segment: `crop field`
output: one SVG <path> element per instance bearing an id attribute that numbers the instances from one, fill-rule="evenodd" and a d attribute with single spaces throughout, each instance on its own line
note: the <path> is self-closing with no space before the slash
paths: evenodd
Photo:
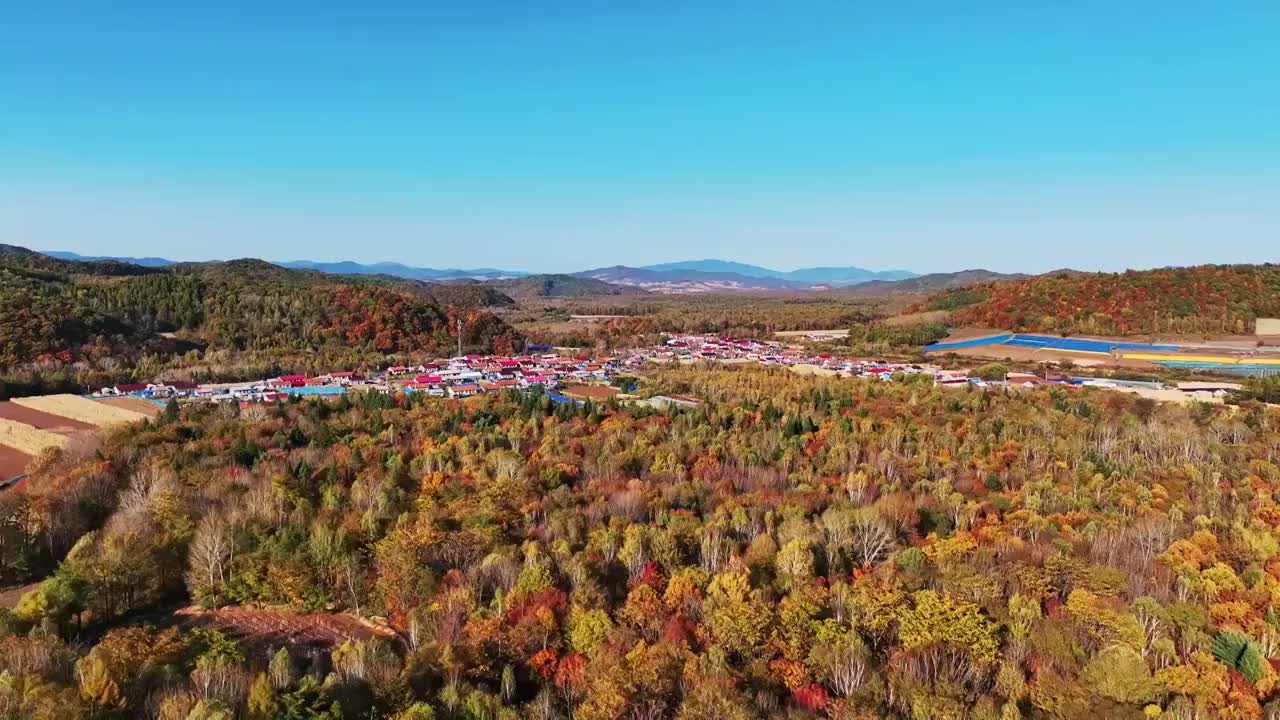
<path id="1" fill-rule="evenodd" d="M 59 433 L 38 429 L 26 424 L 6 419 L 0 418 L 0 445 L 6 446 L 24 454 L 34 456 L 51 447 L 63 447 L 68 441 L 67 436 Z"/>
<path id="2" fill-rule="evenodd" d="M 11 402 L 36 410 L 77 420 L 98 427 L 103 427 L 146 419 L 148 416 L 139 412 L 109 405 L 69 394 L 54 395 L 20 398 L 16 398 Z"/>
<path id="3" fill-rule="evenodd" d="M 6 419 L 42 430 L 60 430 L 65 431 L 88 430 L 96 430 L 97 426 L 66 417 L 45 412 L 11 402 L 0 402 L 0 419 Z"/>
<path id="4" fill-rule="evenodd" d="M 143 414 L 153 418 L 162 412 L 163 408 L 155 403 L 143 399 L 132 397 L 117 397 L 115 398 L 106 398 L 94 401 L 101 404 Z"/>

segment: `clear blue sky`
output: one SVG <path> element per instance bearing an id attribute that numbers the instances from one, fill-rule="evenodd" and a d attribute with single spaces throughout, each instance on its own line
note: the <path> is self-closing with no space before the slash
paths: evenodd
<path id="1" fill-rule="evenodd" d="M 0 241 L 84 253 L 202 259 L 244 256 L 554 270 L 718 257 L 779 267 L 840 265 L 937 271 L 980 266 L 998 270 L 1103 269 L 1212 262 L 1280 260 L 1280 3 L 1275 0 L 1196 1 L 824 2 L 478 2 L 62 3 L 9 3 L 0 16 Z"/>

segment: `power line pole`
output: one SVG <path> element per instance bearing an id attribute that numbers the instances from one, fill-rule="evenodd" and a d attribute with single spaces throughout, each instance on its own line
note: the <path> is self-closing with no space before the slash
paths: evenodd
<path id="1" fill-rule="evenodd" d="M 461 317 L 456 318 L 457 340 L 457 356 L 462 357 L 462 332 L 463 322 Z"/>

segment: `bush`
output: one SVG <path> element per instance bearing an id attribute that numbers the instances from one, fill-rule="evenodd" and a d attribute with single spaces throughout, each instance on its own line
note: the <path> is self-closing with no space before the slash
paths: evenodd
<path id="1" fill-rule="evenodd" d="M 969 373 L 970 377 L 975 377 L 987 381 L 998 381 L 1005 380 L 1010 368 L 1005 363 L 990 363 L 980 366 Z"/>

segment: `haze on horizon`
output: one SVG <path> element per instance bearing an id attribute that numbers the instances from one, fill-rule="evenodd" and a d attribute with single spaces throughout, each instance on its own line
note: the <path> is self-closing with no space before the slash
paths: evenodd
<path id="1" fill-rule="evenodd" d="M 238 257 L 554 271 L 718 257 L 780 269 L 840 265 L 932 272 L 978 267 L 1011 273 L 1280 260 L 1280 2 L 1245 0 L 1225 6 L 1211 2 L 933 3 L 806 2 L 787 6 L 751 1 L 623 7 L 584 3 L 386 3 L 375 13 L 348 4 L 232 3 L 199 8 L 149 2 L 91 8 L 58 0 L 3 10 L 6 39 L 0 51 L 0 242 L 87 254 L 199 260 Z"/>

